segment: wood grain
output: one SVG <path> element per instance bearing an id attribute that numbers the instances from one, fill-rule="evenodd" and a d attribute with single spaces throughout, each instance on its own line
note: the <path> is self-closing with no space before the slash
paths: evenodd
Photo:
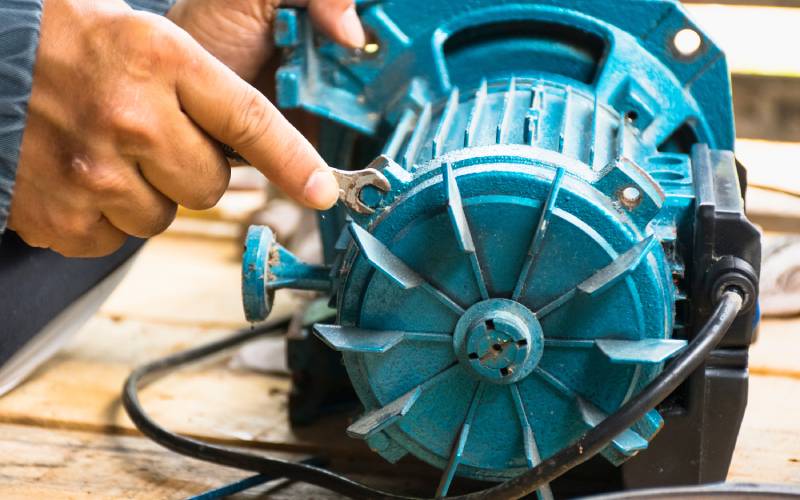
<path id="1" fill-rule="evenodd" d="M 1 425 L 0 433 L 0 497 L 7 500 L 109 498 L 146 499 L 161 498 L 183 498 L 243 477 L 245 473 L 224 468 L 178 456 L 142 438 L 99 434 L 98 433 L 47 429 L 20 425 Z"/>
<path id="2" fill-rule="evenodd" d="M 751 482 L 800 485 L 800 397 L 800 378 L 752 376 L 747 410 L 738 440 L 728 480 L 732 482 Z"/>
<path id="3" fill-rule="evenodd" d="M 177 455 L 141 437 L 112 435 L 72 430 L 55 431 L 32 426 L 6 424 L 0 426 L 0 495 L 3 500 L 60 499 L 178 499 L 201 493 L 247 477 L 253 474 L 227 468 Z M 432 494 L 438 478 L 430 469 L 414 463 L 391 469 L 373 457 L 371 461 L 343 461 L 331 463 L 331 468 L 370 485 L 391 491 L 420 496 Z M 339 499 L 344 497 L 314 486 L 278 480 L 231 497 L 235 499 L 255 498 L 286 499 Z M 297 460 L 309 456 L 274 452 L 269 455 L 288 460 Z"/>
<path id="4" fill-rule="evenodd" d="M 800 384 L 800 363 L 798 363 L 798 355 L 800 355 L 800 319 L 776 320 L 772 319 L 763 321 L 758 341 L 750 349 L 750 371 L 752 375 L 778 376 L 797 380 Z M 797 417 L 800 417 L 800 407 L 798 407 Z M 798 422 L 798 429 L 800 432 L 800 422 Z M 800 435 L 797 442 L 800 446 Z"/>
<path id="5" fill-rule="evenodd" d="M 124 380 L 135 366 L 148 360 L 216 339 L 229 332 L 125 321 L 115 323 L 105 318 L 95 318 L 73 344 L 22 386 L 0 400 L 0 422 L 33 425 L 49 428 L 84 430 L 105 433 L 133 434 L 135 429 L 119 405 L 119 396 Z M 346 417 L 336 418 L 306 431 L 290 429 L 286 414 L 289 383 L 288 378 L 234 370 L 228 367 L 229 353 L 214 361 L 183 370 L 149 386 L 142 394 L 142 402 L 154 418 L 175 431 L 229 444 L 298 451 L 319 450 L 323 443 L 326 449 L 348 455 L 369 453 L 364 444 L 345 437 Z"/>

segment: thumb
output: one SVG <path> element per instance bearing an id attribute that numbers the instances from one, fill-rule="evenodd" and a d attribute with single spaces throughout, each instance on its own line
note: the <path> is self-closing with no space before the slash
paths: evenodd
<path id="1" fill-rule="evenodd" d="M 282 5 L 300 7 L 306 7 L 315 25 L 336 42 L 354 48 L 362 48 L 366 42 L 366 35 L 355 8 L 355 0 L 283 0 Z"/>
<path id="2" fill-rule="evenodd" d="M 366 35 L 355 9 L 354 0 L 310 0 L 308 7 L 311 17 L 317 25 L 337 42 L 356 48 L 362 48 L 366 42 Z"/>
<path id="3" fill-rule="evenodd" d="M 198 125 L 214 138 L 234 148 L 262 173 L 294 199 L 312 208 L 327 209 L 337 202 L 339 190 L 338 184 L 329 167 L 313 147 L 288 121 L 267 98 L 206 51 L 187 35 L 181 43 L 185 61 L 177 76 L 176 89 L 182 108 Z"/>

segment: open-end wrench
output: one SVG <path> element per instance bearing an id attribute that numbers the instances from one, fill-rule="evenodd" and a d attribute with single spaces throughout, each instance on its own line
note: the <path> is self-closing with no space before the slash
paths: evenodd
<path id="1" fill-rule="evenodd" d="M 367 215 L 374 213 L 374 209 L 363 202 L 362 197 L 362 193 L 365 188 L 370 187 L 374 188 L 383 193 L 388 192 L 391 188 L 390 182 L 380 171 L 374 168 L 365 168 L 365 169 L 354 171 L 349 171 L 333 169 L 333 173 L 339 185 L 339 200 L 348 208 L 357 213 Z"/>
<path id="2" fill-rule="evenodd" d="M 362 193 L 365 188 L 372 187 L 383 193 L 388 192 L 391 188 L 390 182 L 380 171 L 374 168 L 369 167 L 361 170 L 351 171 L 332 169 L 334 175 L 339 185 L 339 199 L 349 209 L 359 214 L 368 215 L 374 213 L 374 209 L 363 202 Z M 231 166 L 248 166 L 251 164 L 230 146 L 222 144 L 222 149 Z"/>

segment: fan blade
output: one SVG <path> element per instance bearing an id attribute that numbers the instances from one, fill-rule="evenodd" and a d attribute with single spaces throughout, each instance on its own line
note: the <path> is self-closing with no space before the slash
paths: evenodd
<path id="1" fill-rule="evenodd" d="M 613 363 L 622 364 L 643 364 L 648 365 L 659 364 L 673 357 L 682 351 L 687 346 L 687 341 L 675 339 L 662 339 L 624 340 L 602 339 L 595 342 L 600 351 Z"/>
<path id="2" fill-rule="evenodd" d="M 452 342 L 452 336 L 440 333 L 432 333 L 374 330 L 324 324 L 314 324 L 314 331 L 320 339 L 333 349 L 342 352 L 379 353 L 385 353 L 400 343 L 407 340 L 448 343 Z"/>
<path id="3" fill-rule="evenodd" d="M 420 287 L 432 295 L 439 301 L 457 314 L 462 315 L 465 310 L 444 293 L 432 285 L 395 255 L 379 240 L 370 233 L 355 223 L 351 221 L 349 229 L 355 241 L 365 258 L 378 270 L 406 290 Z"/>
<path id="4" fill-rule="evenodd" d="M 627 429 L 613 439 L 611 446 L 619 453 L 627 457 L 631 457 L 648 447 L 648 441 L 632 429 Z M 609 416 L 584 398 L 579 397 L 577 401 L 579 409 L 585 424 L 591 428 L 595 427 Z"/>
<path id="5" fill-rule="evenodd" d="M 489 295 L 478 259 L 474 242 L 467 219 L 457 181 L 451 165 L 447 161 L 443 165 L 443 173 L 444 183 L 447 200 L 447 208 L 457 241 L 461 250 L 469 256 L 470 261 L 481 296 L 485 300 L 489 300 Z"/>
<path id="6" fill-rule="evenodd" d="M 352 437 L 362 439 L 367 439 L 376 433 L 388 427 L 408 413 L 423 391 L 422 386 L 417 386 L 399 398 L 384 406 L 370 412 L 364 415 L 347 428 L 347 434 Z"/>

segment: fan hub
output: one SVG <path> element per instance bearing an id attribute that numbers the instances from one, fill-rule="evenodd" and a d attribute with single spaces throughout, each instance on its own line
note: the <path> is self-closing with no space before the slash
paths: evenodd
<path id="1" fill-rule="evenodd" d="M 457 324 L 453 339 L 453 345 L 458 359 L 472 374 L 483 380 L 498 384 L 509 384 L 514 383 L 528 376 L 538 363 L 543 354 L 544 340 L 542 328 L 534 313 L 520 303 L 506 299 L 490 299 L 476 304 L 466 311 Z"/>

